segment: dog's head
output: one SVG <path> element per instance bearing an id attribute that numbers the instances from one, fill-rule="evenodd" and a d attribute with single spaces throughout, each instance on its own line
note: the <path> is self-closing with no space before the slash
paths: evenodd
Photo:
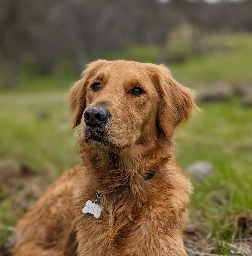
<path id="1" fill-rule="evenodd" d="M 107 148 L 114 150 L 120 150 L 131 147 L 138 144 L 152 143 L 159 139 L 164 139 L 171 141 L 175 129 L 178 124 L 187 120 L 193 110 L 196 106 L 193 101 L 191 91 L 181 85 L 172 78 L 169 71 L 165 67 L 152 64 L 120 60 L 118 61 L 111 61 L 99 60 L 88 65 L 88 68 L 84 71 L 80 80 L 75 83 L 70 92 L 70 102 L 73 113 L 73 127 L 80 125 L 80 133 L 83 140 L 91 145 Z"/>

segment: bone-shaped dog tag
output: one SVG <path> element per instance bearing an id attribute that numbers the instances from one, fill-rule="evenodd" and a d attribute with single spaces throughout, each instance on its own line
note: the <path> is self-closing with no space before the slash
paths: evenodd
<path id="1" fill-rule="evenodd" d="M 90 200 L 88 200 L 85 205 L 85 206 L 82 210 L 82 211 L 84 214 L 88 213 L 92 214 L 95 218 L 99 218 L 101 214 L 103 207 L 98 205 L 98 204 L 95 203 Z"/>

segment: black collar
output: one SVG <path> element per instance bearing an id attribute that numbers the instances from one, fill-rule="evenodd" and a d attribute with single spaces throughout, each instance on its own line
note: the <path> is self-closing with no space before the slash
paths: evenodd
<path id="1" fill-rule="evenodd" d="M 148 180 L 153 178 L 156 172 L 157 171 L 153 171 L 151 172 L 146 174 L 144 177 L 145 180 Z M 117 191 L 125 188 L 129 188 L 129 185 L 127 184 L 123 184 L 125 185 L 120 185 L 116 187 L 115 187 L 114 191 Z"/>

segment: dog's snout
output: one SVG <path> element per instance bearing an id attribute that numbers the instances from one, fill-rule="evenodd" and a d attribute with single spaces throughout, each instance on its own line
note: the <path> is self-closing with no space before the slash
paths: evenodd
<path id="1" fill-rule="evenodd" d="M 89 107 L 84 113 L 84 120 L 87 126 L 91 126 L 95 127 L 96 126 L 105 125 L 109 120 L 111 116 L 111 115 L 107 107 L 103 106 L 91 106 L 93 107 Z"/>

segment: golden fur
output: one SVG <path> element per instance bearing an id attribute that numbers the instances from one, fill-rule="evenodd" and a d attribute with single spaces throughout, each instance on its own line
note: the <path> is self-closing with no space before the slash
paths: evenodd
<path id="1" fill-rule="evenodd" d="M 192 112 L 196 107 L 192 99 L 191 91 L 175 81 L 165 67 L 152 64 L 126 61 L 111 61 L 99 60 L 90 64 L 79 81 L 75 83 L 70 92 L 70 102 L 73 113 L 73 126 L 79 126 L 79 149 L 81 160 L 81 165 L 66 171 L 62 175 L 54 184 L 49 187 L 25 216 L 17 224 L 17 242 L 13 252 L 15 256 L 43 255 L 54 256 L 72 255 L 87 256 L 122 256 L 149 255 L 162 256 L 166 255 L 179 256 L 186 255 L 183 243 L 182 234 L 184 219 L 192 188 L 190 183 L 176 164 L 173 155 L 174 148 L 172 141 L 175 128 L 178 124 L 187 120 Z M 111 114 L 109 122 L 100 128 L 89 129 L 85 123 L 83 115 L 92 106 L 105 106 Z M 83 214 L 81 210 L 87 200 L 95 200 L 97 190 L 101 193 L 99 204 L 103 206 L 101 217 L 97 219 L 91 214 Z M 141 94 L 136 96 L 132 93 L 135 87 L 142 89 Z M 96 92 L 91 88 L 95 83 L 99 83 L 99 87 Z"/>

